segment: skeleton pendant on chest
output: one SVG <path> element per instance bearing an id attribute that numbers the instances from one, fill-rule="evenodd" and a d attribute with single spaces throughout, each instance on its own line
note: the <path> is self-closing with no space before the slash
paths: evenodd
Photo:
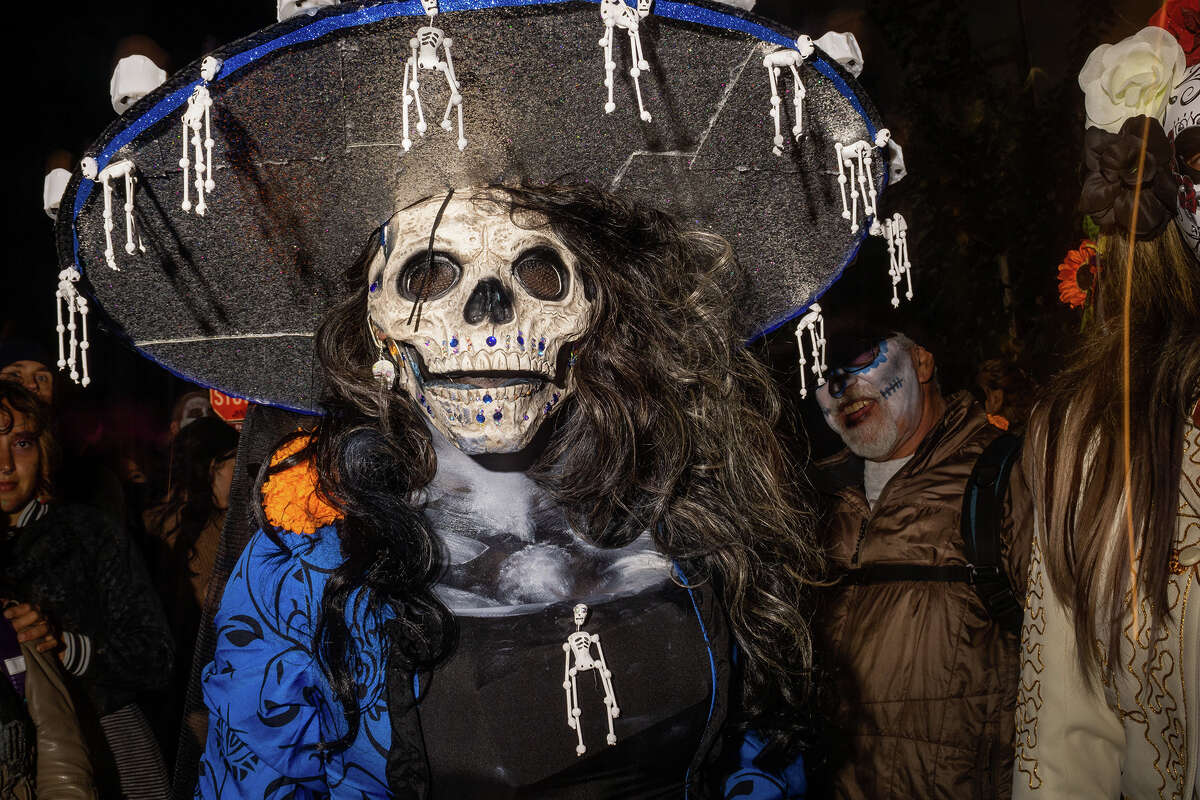
<path id="1" fill-rule="evenodd" d="M 606 76 L 604 84 L 607 89 L 607 101 L 604 107 L 606 114 L 615 111 L 614 92 L 614 73 L 616 66 L 614 59 L 614 32 L 618 27 L 628 33 L 631 65 L 629 73 L 633 79 L 641 121 L 651 122 L 652 116 L 645 108 L 640 87 L 640 75 L 649 70 L 649 65 L 643 54 L 639 31 L 639 22 L 649 14 L 652 0 L 637 0 L 636 10 L 621 0 L 600 0 L 601 15 L 605 28 L 604 34 L 597 44 L 604 50 Z"/>
<path id="2" fill-rule="evenodd" d="M 410 42 L 411 56 L 406 60 L 403 81 L 403 105 L 402 112 L 403 134 L 402 146 L 406 152 L 412 147 L 410 133 L 410 106 L 415 106 L 417 117 L 416 129 L 419 136 L 424 136 L 427 126 L 420 94 L 420 72 L 440 73 L 445 80 L 449 91 L 449 98 L 440 126 L 448 132 L 452 129 L 451 112 L 457 110 L 458 144 L 459 151 L 466 149 L 467 141 L 464 134 L 464 127 L 461 88 L 456 76 L 451 51 L 453 40 L 445 35 L 443 30 L 431 24 L 420 28 Z M 438 12 L 437 0 L 421 0 L 431 21 Z M 439 47 L 444 54 L 444 60 L 439 54 Z"/>
<path id="3" fill-rule="evenodd" d="M 606 739 L 608 745 L 613 746 L 617 741 L 614 729 L 614 719 L 620 716 L 612 681 L 612 674 L 606 663 L 599 635 L 587 633 L 581 629 L 589 613 L 588 606 L 581 603 L 574 606 L 573 616 L 577 631 L 569 635 L 563 647 L 565 657 L 563 687 L 566 695 L 567 725 L 576 732 L 577 739 L 576 754 L 581 757 L 586 751 L 581 725 L 582 719 L 582 709 L 579 702 L 578 679 L 580 674 L 594 671 L 598 677 L 604 693 L 603 702 L 607 716 L 608 732 Z"/>

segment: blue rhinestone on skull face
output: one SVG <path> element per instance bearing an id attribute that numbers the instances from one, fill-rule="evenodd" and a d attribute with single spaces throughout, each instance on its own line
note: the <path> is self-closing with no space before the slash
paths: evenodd
<path id="1" fill-rule="evenodd" d="M 538 344 L 538 353 L 541 354 L 543 353 L 546 345 L 545 340 L 541 340 Z"/>
<path id="2" fill-rule="evenodd" d="M 458 340 L 456 337 L 451 339 L 449 343 L 451 348 L 457 348 L 458 346 Z"/>
<path id="3" fill-rule="evenodd" d="M 476 421 L 481 424 L 485 422 L 485 417 L 482 411 L 479 411 L 476 416 Z"/>
<path id="4" fill-rule="evenodd" d="M 493 414 L 493 418 L 496 422 L 500 422 L 503 416 L 501 411 L 497 411 Z"/>
<path id="5" fill-rule="evenodd" d="M 519 333 L 517 337 L 517 342 L 519 346 L 523 348 L 525 342 L 523 334 Z"/>
<path id="6" fill-rule="evenodd" d="M 370 283 L 369 291 L 372 293 L 376 292 L 379 288 L 379 284 L 377 280 Z"/>
<path id="7" fill-rule="evenodd" d="M 485 404 L 493 402 L 493 397 L 489 394 L 485 394 L 482 399 Z"/>
<path id="8" fill-rule="evenodd" d="M 493 336 L 489 336 L 486 340 L 487 345 L 490 347 L 494 347 L 497 342 L 496 338 Z"/>

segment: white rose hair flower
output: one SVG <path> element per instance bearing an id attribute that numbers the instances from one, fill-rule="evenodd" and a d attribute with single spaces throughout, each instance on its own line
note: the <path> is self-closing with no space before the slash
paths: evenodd
<path id="1" fill-rule="evenodd" d="M 1103 44 L 1094 49 L 1087 59 L 1079 76 L 1079 84 L 1085 95 L 1085 107 L 1088 126 L 1100 128 L 1110 133 L 1117 133 L 1128 118 L 1141 115 L 1151 116 L 1161 122 L 1172 89 L 1183 76 L 1186 65 L 1184 52 L 1173 35 L 1162 28 L 1150 26 L 1113 45 Z"/>

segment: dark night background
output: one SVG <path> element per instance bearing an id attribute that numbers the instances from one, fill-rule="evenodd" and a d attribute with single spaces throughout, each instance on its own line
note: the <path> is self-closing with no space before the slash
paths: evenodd
<path id="1" fill-rule="evenodd" d="M 1021 360 L 1037 379 L 1053 373 L 1068 335 L 1078 327 L 1078 317 L 1056 301 L 1055 266 L 1080 237 L 1075 204 L 1083 114 L 1076 76 L 1091 48 L 1141 29 L 1158 5 L 1152 0 L 1003 0 L 970 3 L 935 0 L 760 0 L 754 11 L 816 37 L 829 29 L 854 31 L 864 52 L 865 70 L 860 79 L 905 151 L 909 177 L 886 195 L 885 207 L 908 217 L 919 308 L 954 346 L 937 353 L 946 389 L 968 384 L 977 361 L 1002 354 Z M 23 335 L 54 347 L 54 290 L 58 269 L 49 220 L 41 209 L 42 182 L 51 153 L 65 149 L 73 160 L 114 117 L 107 86 L 123 40 L 132 35 L 148 37 L 160 46 L 170 73 L 216 47 L 275 21 L 275 7 L 269 0 L 178 2 L 168 0 L 24 3 L 25 20 L 8 28 L 9 140 L 4 150 L 6 254 L 0 336 Z M 75 394 L 82 405 L 118 403 L 163 416 L 184 384 L 140 359 L 102 332 L 92 335 L 92 388 Z M 784 329 L 768 345 L 785 381 L 795 356 L 794 337 Z"/>

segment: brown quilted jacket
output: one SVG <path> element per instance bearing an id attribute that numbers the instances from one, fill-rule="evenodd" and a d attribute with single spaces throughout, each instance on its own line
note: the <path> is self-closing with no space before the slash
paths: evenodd
<path id="1" fill-rule="evenodd" d="M 963 583 L 909 581 L 868 585 L 835 585 L 826 590 L 814 625 L 815 647 L 830 674 L 837 706 L 832 715 L 830 780 L 832 797 L 876 800 L 1004 798 L 1010 797 L 1019 639 L 992 622 L 971 586 Z M 943 418 L 922 442 L 911 461 L 886 485 L 873 511 L 869 509 L 862 486 L 862 461 L 845 452 L 820 464 L 823 487 L 830 502 L 823 530 L 832 573 L 871 563 L 965 565 L 960 527 L 963 491 L 979 454 L 1001 432 L 988 423 L 983 409 L 964 393 L 951 399 Z M 1013 472 L 1003 528 L 1005 567 L 1018 598 L 1024 597 L 1032 518 L 1022 476 Z"/>

